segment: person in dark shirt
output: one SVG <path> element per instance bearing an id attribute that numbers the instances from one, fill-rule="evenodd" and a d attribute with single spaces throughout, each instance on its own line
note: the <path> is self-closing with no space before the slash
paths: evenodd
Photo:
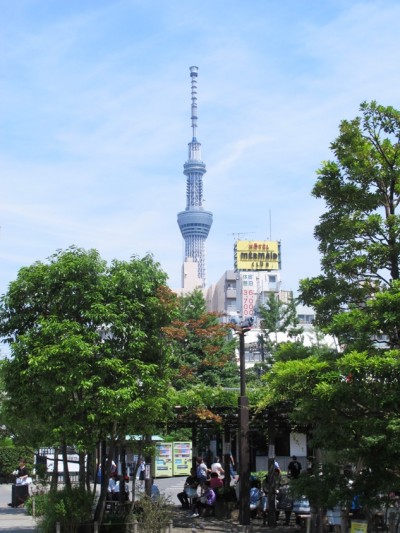
<path id="1" fill-rule="evenodd" d="M 291 478 L 297 479 L 300 475 L 302 468 L 302 466 L 295 455 L 292 456 L 292 460 L 288 465 L 288 473 Z"/>
<path id="2" fill-rule="evenodd" d="M 29 475 L 29 472 L 24 459 L 20 458 L 19 461 L 19 465 L 17 469 L 14 473 L 16 477 L 16 481 L 12 488 L 12 502 L 7 505 L 11 507 L 16 507 L 23 506 L 25 501 L 29 497 L 29 493 L 28 484 L 32 481 Z"/>
<path id="3" fill-rule="evenodd" d="M 196 470 L 192 468 L 191 471 L 191 475 L 187 477 L 186 482 L 185 480 L 184 488 L 183 492 L 177 493 L 177 497 L 182 505 L 183 508 L 189 508 L 193 497 L 197 496 L 197 488 L 199 483 L 196 474 Z"/>

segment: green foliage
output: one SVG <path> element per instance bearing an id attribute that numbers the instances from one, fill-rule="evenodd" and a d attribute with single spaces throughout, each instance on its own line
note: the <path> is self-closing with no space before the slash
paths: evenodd
<path id="1" fill-rule="evenodd" d="M 181 428 L 177 428 L 176 430 L 172 430 L 167 433 L 168 434 L 163 434 L 163 442 L 168 442 L 191 441 L 192 437 L 191 429 L 189 428 L 183 427 Z"/>
<path id="2" fill-rule="evenodd" d="M 141 259 L 133 257 L 128 261 L 113 261 L 108 266 L 94 249 L 87 251 L 74 247 L 64 251 L 58 251 L 45 262 L 38 262 L 19 271 L 18 276 L 0 302 L 0 334 L 10 345 L 11 357 L 1 365 L 1 376 L 6 392 L 2 408 L 3 420 L 18 438 L 34 447 L 43 446 L 53 447 L 73 443 L 80 453 L 90 452 L 103 439 L 110 448 L 125 434 L 155 434 L 171 413 L 168 399 L 170 371 L 169 359 L 170 351 L 161 330 L 169 324 L 176 307 L 176 298 L 166 286 L 167 276 L 149 254 Z M 84 471 L 79 478 L 84 479 Z"/>
<path id="3" fill-rule="evenodd" d="M 251 474 L 251 478 L 256 480 L 260 482 L 260 485 L 264 480 L 268 473 L 268 471 L 264 470 L 258 470 L 260 471 L 252 472 Z"/>
<path id="4" fill-rule="evenodd" d="M 317 323 L 339 337 L 347 345 L 361 350 L 369 346 L 372 335 L 382 332 L 388 335 L 388 341 L 391 346 L 399 346 L 399 327 L 393 312 L 382 316 L 383 300 L 391 303 L 390 308 L 395 312 L 395 301 L 398 296 L 400 229 L 398 209 L 400 197 L 400 113 L 391 107 L 383 107 L 374 102 L 364 103 L 360 107 L 361 115 L 350 121 L 343 121 L 340 125 L 340 134 L 331 146 L 336 159 L 323 163 L 313 190 L 314 197 L 325 199 L 327 208 L 315 230 L 322 256 L 321 263 L 323 274 L 315 278 L 301 281 L 301 299 L 317 309 Z"/>
<path id="5" fill-rule="evenodd" d="M 216 489 L 215 490 L 218 501 L 236 502 L 237 500 L 236 494 L 235 487 L 231 486 L 227 487 L 223 486 L 225 487 L 220 487 Z"/>
<path id="6" fill-rule="evenodd" d="M 264 352 L 267 359 L 273 360 L 278 343 L 278 332 L 288 333 L 289 337 L 298 338 L 304 330 L 299 325 L 296 310 L 296 302 L 292 299 L 287 303 L 280 300 L 274 293 L 269 293 L 267 302 L 259 307 L 259 313 L 261 320 L 260 325 L 262 332 L 259 336 L 259 342 L 261 345 L 263 360 L 264 363 Z"/>
<path id="7" fill-rule="evenodd" d="M 25 509 L 29 515 L 33 515 L 33 507 L 35 510 L 35 517 L 42 517 L 45 512 L 48 495 L 44 493 L 41 494 L 37 494 L 31 497 L 25 501 Z"/>
<path id="8" fill-rule="evenodd" d="M 131 513 L 126 514 L 118 512 L 117 514 L 110 513 L 105 516 L 100 528 L 101 533 L 126 533 L 128 524 L 132 524 L 136 517 Z M 132 527 L 127 530 L 131 532 Z"/>
<path id="9" fill-rule="evenodd" d="M 39 533 L 52 533 L 55 531 L 57 522 L 60 522 L 62 533 L 76 533 L 79 524 L 91 524 L 92 503 L 93 503 L 91 494 L 84 491 L 78 488 L 72 488 L 59 491 L 52 491 L 39 497 L 37 508 L 42 509 L 42 514 L 38 526 Z"/>
<path id="10" fill-rule="evenodd" d="M 139 530 L 145 533 L 164 533 L 172 520 L 173 514 L 173 507 L 170 501 L 162 495 L 161 497 L 154 502 L 150 497 L 144 496 L 139 501 L 135 509 L 140 509 L 140 512 L 136 515 L 139 525 Z"/>
<path id="11" fill-rule="evenodd" d="M 206 304 L 201 291 L 197 290 L 190 294 L 178 299 L 178 307 L 176 318 L 170 326 L 163 330 L 173 349 L 173 355 L 171 359 L 171 366 L 173 370 L 172 381 L 174 386 L 178 391 L 202 384 L 211 387 L 220 386 L 229 387 L 238 385 L 238 370 L 235 359 L 235 352 L 236 340 L 229 337 L 230 329 L 228 325 L 220 323 L 218 315 L 206 312 Z"/>
<path id="12" fill-rule="evenodd" d="M 366 504 L 376 504 L 377 494 L 399 489 L 400 470 L 397 463 L 400 450 L 399 430 L 400 364 L 400 282 L 399 269 L 400 247 L 400 114 L 397 110 L 371 102 L 361 104 L 360 116 L 340 124 L 339 136 L 331 145 L 335 160 L 322 163 L 313 191 L 314 197 L 325 200 L 326 208 L 315 230 L 321 256 L 322 275 L 301 281 L 301 300 L 316 310 L 316 324 L 325 332 L 333 334 L 339 341 L 340 348 L 337 353 L 317 346 L 307 350 L 297 347 L 282 347 L 272 371 L 264 376 L 265 386 L 260 404 L 284 408 L 294 426 L 308 429 L 312 447 L 323 452 L 312 472 L 293 481 L 293 488 L 308 495 L 311 502 L 318 506 L 339 502 L 348 505 L 353 494 L 360 495 Z"/>
<path id="13" fill-rule="evenodd" d="M 19 446 L 9 446 L 5 447 L 0 447 L 0 482 L 8 482 L 14 481 L 15 477 L 11 473 L 18 468 L 19 458 L 23 457 L 25 459 L 29 471 L 32 472 L 33 462 L 33 456 L 32 452 L 25 447 Z"/>

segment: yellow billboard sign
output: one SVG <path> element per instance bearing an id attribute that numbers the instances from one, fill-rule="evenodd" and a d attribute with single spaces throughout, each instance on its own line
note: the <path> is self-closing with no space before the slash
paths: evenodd
<path id="1" fill-rule="evenodd" d="M 280 253 L 280 241 L 249 241 L 237 240 L 235 247 L 235 264 L 236 270 L 279 270 L 281 266 Z"/>

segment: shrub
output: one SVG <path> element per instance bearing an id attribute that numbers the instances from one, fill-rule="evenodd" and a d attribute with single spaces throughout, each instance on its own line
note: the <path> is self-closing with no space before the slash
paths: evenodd
<path id="1" fill-rule="evenodd" d="M 102 533 L 126 533 L 126 523 L 133 521 L 132 515 L 114 514 L 107 514 L 104 518 L 100 529 Z"/>
<path id="2" fill-rule="evenodd" d="M 39 517 L 44 515 L 45 505 L 46 499 L 48 495 L 46 494 L 39 494 L 32 497 L 30 497 L 27 501 L 26 499 L 25 506 L 26 510 L 29 515 L 33 515 L 33 506 L 35 506 L 35 516 Z"/>
<path id="3" fill-rule="evenodd" d="M 57 521 L 60 523 L 62 533 L 76 533 L 80 524 L 92 523 L 92 495 L 81 488 L 73 488 L 71 489 L 65 488 L 60 491 L 50 491 L 49 493 L 42 495 L 43 499 L 43 513 L 37 529 L 42 533 L 55 533 Z"/>
<path id="4" fill-rule="evenodd" d="M 228 487 L 222 487 L 218 488 L 215 492 L 216 492 L 217 500 L 221 501 L 225 501 L 236 502 L 237 500 L 235 488 L 232 486 Z"/>
<path id="5" fill-rule="evenodd" d="M 169 500 L 163 496 L 161 496 L 155 501 L 147 496 L 143 496 L 137 503 L 135 507 L 137 514 L 135 514 L 129 519 L 130 523 L 136 516 L 139 526 L 139 530 L 144 533 L 164 533 L 169 525 L 170 521 L 172 520 L 173 510 L 173 506 Z"/>

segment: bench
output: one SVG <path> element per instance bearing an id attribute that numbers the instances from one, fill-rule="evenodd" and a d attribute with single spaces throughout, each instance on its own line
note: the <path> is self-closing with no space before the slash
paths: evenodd
<path id="1" fill-rule="evenodd" d="M 124 514 L 127 512 L 128 508 L 131 504 L 131 502 L 129 501 L 109 500 L 106 500 L 105 509 L 105 513 L 112 514 Z"/>

